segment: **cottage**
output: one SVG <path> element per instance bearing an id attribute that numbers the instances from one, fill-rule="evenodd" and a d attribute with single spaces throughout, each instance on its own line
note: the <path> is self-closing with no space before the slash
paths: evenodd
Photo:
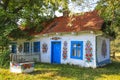
<path id="1" fill-rule="evenodd" d="M 29 41 L 21 39 L 21 40 L 14 41 L 14 42 L 11 47 L 11 50 L 14 54 L 19 56 L 18 58 L 26 61 L 30 60 L 34 60 L 45 63 L 65 64 L 69 64 L 78 65 L 84 67 L 91 67 L 95 68 L 101 66 L 105 64 L 110 63 L 110 42 L 109 38 L 104 35 L 103 34 L 101 28 L 102 30 L 103 19 L 99 17 L 99 16 L 96 11 L 91 11 L 93 12 L 88 12 L 83 15 L 79 16 L 71 16 L 73 17 L 65 16 L 55 18 L 52 22 L 51 22 L 47 24 L 42 32 L 38 33 L 31 34 L 35 36 L 35 38 Z"/>

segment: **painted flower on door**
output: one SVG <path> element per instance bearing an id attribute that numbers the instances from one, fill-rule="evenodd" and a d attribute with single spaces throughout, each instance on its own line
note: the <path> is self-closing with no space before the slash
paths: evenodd
<path id="1" fill-rule="evenodd" d="M 45 43 L 43 44 L 42 45 L 42 51 L 43 53 L 47 53 L 48 47 L 46 43 Z"/>
<path id="2" fill-rule="evenodd" d="M 93 58 L 93 51 L 92 44 L 89 40 L 86 42 L 85 49 L 85 54 L 86 62 L 92 62 Z"/>
<path id="3" fill-rule="evenodd" d="M 104 40 L 102 41 L 102 45 L 101 52 L 103 53 L 101 53 L 104 58 L 106 57 L 107 53 L 107 48 L 106 41 Z"/>
<path id="4" fill-rule="evenodd" d="M 67 41 L 64 41 L 63 46 L 63 59 L 66 60 L 67 58 Z"/>

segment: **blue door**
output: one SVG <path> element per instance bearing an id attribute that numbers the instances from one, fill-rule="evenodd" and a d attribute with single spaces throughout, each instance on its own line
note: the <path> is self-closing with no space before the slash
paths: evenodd
<path id="1" fill-rule="evenodd" d="M 52 52 L 51 55 L 52 53 L 51 58 L 51 62 L 54 63 L 60 64 L 61 56 L 61 42 L 52 42 L 52 50 L 51 48 Z"/>

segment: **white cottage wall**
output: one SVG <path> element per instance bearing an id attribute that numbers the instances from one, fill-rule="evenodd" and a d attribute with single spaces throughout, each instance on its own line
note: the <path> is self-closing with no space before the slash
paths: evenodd
<path id="1" fill-rule="evenodd" d="M 110 40 L 109 39 L 104 37 L 98 36 L 97 39 L 97 63 L 98 65 L 101 64 L 99 65 L 107 64 L 105 63 L 110 61 Z M 102 49 L 103 48 L 106 50 L 102 51 Z M 105 43 L 102 42 L 106 41 L 105 42 Z M 105 46 L 107 47 L 104 47 Z"/>
<path id="2" fill-rule="evenodd" d="M 61 64 L 70 64 L 82 66 L 89 67 L 96 67 L 96 56 L 95 58 L 96 54 L 95 56 L 96 50 L 95 35 L 93 34 L 89 34 L 85 33 L 87 34 L 72 35 L 70 34 L 62 36 L 55 36 L 57 35 L 53 36 L 45 37 L 37 39 L 38 40 L 40 41 L 41 45 L 41 62 L 50 63 L 51 63 L 51 42 L 54 41 L 61 41 Z M 71 41 L 83 41 L 83 60 L 79 59 L 75 59 L 70 57 L 71 55 L 70 56 L 71 50 Z M 85 53 L 85 47 L 86 43 L 88 40 L 92 43 L 92 47 L 93 51 L 92 52 L 93 56 L 93 60 L 91 62 L 87 62 L 86 60 Z M 67 59 L 64 60 L 63 57 L 63 47 L 64 41 L 67 41 Z M 42 50 L 42 44 L 44 44 L 45 42 L 48 46 L 48 49 L 46 53 L 43 53 Z M 60 37 L 60 39 L 58 40 L 51 40 L 53 39 L 50 39 L 54 37 Z"/>
<path id="3" fill-rule="evenodd" d="M 95 56 L 96 50 L 96 35 L 92 33 L 84 33 L 80 34 L 73 34 L 59 35 L 60 36 L 56 35 L 48 36 L 49 35 L 41 37 L 40 36 L 42 35 L 38 35 L 37 37 L 30 41 L 29 42 L 32 43 L 36 41 L 40 41 L 40 55 L 39 57 L 41 58 L 39 58 L 41 62 L 47 63 L 51 63 L 51 42 L 54 41 L 60 41 L 61 43 L 61 59 L 60 63 L 63 64 L 70 64 L 77 65 L 85 67 L 91 67 L 95 68 L 96 66 L 96 54 Z M 75 59 L 70 57 L 71 55 L 71 41 L 83 41 L 83 57 L 82 61 L 81 59 Z M 89 62 L 88 63 L 86 57 L 85 54 L 86 56 L 86 52 L 85 50 L 87 41 L 90 41 L 92 49 L 92 57 L 93 59 Z M 65 59 L 63 59 L 63 51 L 64 41 L 68 42 L 67 43 L 67 58 Z M 45 42 L 47 44 L 47 48 L 48 48 L 47 52 L 43 52 L 42 50 L 42 46 Z M 18 43 L 18 44 L 22 44 L 23 46 L 24 42 L 28 42 L 28 41 L 23 40 L 19 40 Z M 54 37 L 58 37 L 61 39 L 56 40 L 52 39 Z M 22 53 L 24 54 L 22 50 L 21 54 Z"/>
<path id="4" fill-rule="evenodd" d="M 50 63 L 51 63 L 51 46 L 50 37 L 45 37 L 40 39 L 41 45 L 41 62 Z M 47 44 L 47 51 L 45 52 L 43 52 L 42 48 L 43 50 L 43 44 Z"/>
<path id="5" fill-rule="evenodd" d="M 68 43 L 68 56 L 66 60 L 64 60 L 61 56 L 61 63 L 66 64 L 70 64 L 82 66 L 89 67 L 96 67 L 95 61 L 96 63 L 95 58 L 95 35 L 93 34 L 82 34 L 78 35 L 67 35 L 62 37 L 62 45 L 64 41 L 67 41 Z M 70 57 L 71 56 L 70 52 L 71 54 L 71 41 L 83 41 L 83 60 L 79 59 L 75 59 Z M 92 55 L 93 53 L 93 58 L 92 62 L 88 62 L 86 61 L 85 52 L 85 48 L 86 42 L 89 40 L 92 44 L 92 49 L 93 47 Z M 62 53 L 61 51 L 61 55 L 62 57 Z M 63 47 L 62 50 L 63 52 Z"/>

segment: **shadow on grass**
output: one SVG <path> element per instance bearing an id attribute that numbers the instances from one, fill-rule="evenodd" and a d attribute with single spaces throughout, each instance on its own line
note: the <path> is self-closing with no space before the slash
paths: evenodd
<path id="1" fill-rule="evenodd" d="M 112 63 L 100 68 L 93 69 L 91 68 L 84 68 L 76 66 L 67 65 L 63 65 L 49 64 L 40 63 L 36 64 L 36 68 L 35 66 L 36 70 L 32 73 L 29 74 L 32 75 L 39 75 L 37 74 L 41 75 L 41 73 L 44 77 L 44 73 L 45 74 L 49 73 L 52 74 L 54 75 L 49 75 L 50 78 L 51 76 L 53 80 L 56 76 L 65 77 L 69 79 L 80 80 L 93 80 L 100 77 L 105 78 L 105 77 L 101 75 L 109 75 L 107 76 L 112 75 L 119 75 L 120 73 L 120 67 L 119 69 L 120 65 L 120 62 L 114 61 Z"/>

